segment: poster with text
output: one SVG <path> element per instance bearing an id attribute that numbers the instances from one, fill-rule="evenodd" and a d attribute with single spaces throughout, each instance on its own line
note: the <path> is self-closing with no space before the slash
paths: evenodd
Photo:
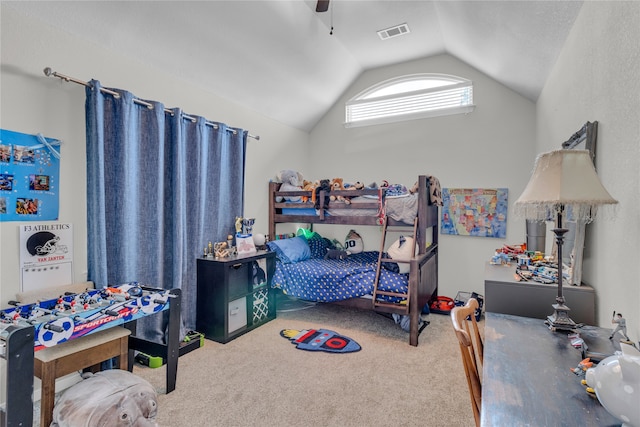
<path id="1" fill-rule="evenodd" d="M 59 170 L 60 166 L 59 141 L 39 135 L 31 135 L 0 129 L 0 222 L 13 221 L 30 221 L 57 220 L 59 211 Z"/>
<path id="2" fill-rule="evenodd" d="M 508 188 L 485 189 L 442 188 L 443 206 L 441 212 L 441 234 L 461 235 L 498 238 L 506 238 L 506 232 L 508 204 Z"/>
<path id="3" fill-rule="evenodd" d="M 58 286 L 73 283 L 73 231 L 72 224 L 64 223 L 48 223 L 44 224 L 29 224 L 20 226 L 20 256 L 21 278 L 21 288 L 23 292 Z"/>

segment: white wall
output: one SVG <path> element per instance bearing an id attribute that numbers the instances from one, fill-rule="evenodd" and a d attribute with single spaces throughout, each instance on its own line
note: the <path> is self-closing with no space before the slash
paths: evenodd
<path id="1" fill-rule="evenodd" d="M 44 76 L 42 69 L 48 66 L 58 72 L 84 80 L 97 79 L 105 86 L 129 90 L 140 98 L 161 101 L 168 107 L 181 107 L 185 112 L 246 129 L 252 134 L 261 136 L 260 141 L 248 139 L 245 208 L 246 216 L 256 217 L 256 232 L 267 232 L 267 181 L 279 170 L 294 164 L 304 167 L 307 152 L 308 134 L 288 127 L 258 114 L 240 104 L 219 98 L 158 69 L 151 68 L 133 58 L 124 57 L 116 51 L 106 50 L 39 22 L 21 16 L 3 5 L 1 35 L 1 71 L 0 126 L 4 129 L 31 134 L 40 133 L 63 141 L 60 180 L 60 221 L 72 223 L 74 228 L 74 280 L 85 281 L 87 272 L 86 227 L 86 180 L 84 86 Z M 0 223 L 0 306 L 5 307 L 19 289 L 18 222 Z"/>
<path id="2" fill-rule="evenodd" d="M 1 13 L 0 128 L 31 134 L 40 133 L 63 141 L 60 174 L 60 206 L 59 221 L 72 223 L 74 228 L 74 281 L 85 281 L 87 274 L 86 202 L 86 177 L 84 87 L 79 85 L 44 76 L 42 69 L 48 66 L 61 73 L 84 80 L 97 79 L 105 86 L 129 90 L 140 98 L 161 101 L 168 107 L 180 107 L 187 113 L 249 130 L 251 134 L 261 136 L 260 141 L 248 139 L 245 208 L 245 214 L 256 218 L 256 232 L 267 232 L 267 182 L 277 171 L 294 163 L 304 165 L 308 134 L 288 127 L 256 113 L 238 103 L 219 98 L 179 79 L 113 51 L 108 51 L 41 23 L 21 16 L 2 5 Z M 19 222 L 0 223 L 0 307 L 4 308 L 20 289 L 19 264 Z M 0 402 L 4 402 L 4 384 L 5 364 L 0 362 Z M 67 377 L 59 382 L 58 387 L 68 387 L 78 379 Z M 34 398 L 38 400 L 40 383 L 36 378 Z"/>
<path id="3" fill-rule="evenodd" d="M 601 327 L 610 327 L 612 310 L 620 311 L 627 320 L 628 334 L 635 343 L 640 339 L 640 213 L 640 51 L 638 45 L 640 38 L 640 2 L 599 2 L 585 2 L 566 43 L 537 103 L 537 151 L 541 152 L 559 148 L 560 144 L 587 121 L 598 121 L 598 135 L 596 155 L 596 166 L 601 180 L 610 193 L 619 201 L 614 219 L 601 217 L 587 227 L 586 248 L 584 254 L 583 282 L 596 288 L 597 319 Z M 566 303 L 571 308 L 571 300 Z"/>
<path id="4" fill-rule="evenodd" d="M 456 188 L 509 188 L 509 205 L 516 200 L 528 181 L 535 151 L 535 104 L 450 55 L 440 55 L 429 58 L 368 71 L 359 77 L 311 132 L 309 157 L 311 161 L 310 172 L 305 174 L 310 180 L 340 176 L 346 181 L 379 182 L 384 179 L 411 187 L 419 174 L 431 174 L 439 179 L 443 187 Z M 348 129 L 343 126 L 345 102 L 367 87 L 384 80 L 402 75 L 425 72 L 451 74 L 473 80 L 475 111 L 469 114 L 424 119 L 391 124 Z M 509 213 L 506 239 L 439 235 L 439 294 L 454 297 L 459 290 L 484 293 L 484 266 L 496 249 L 507 243 L 521 243 L 525 241 L 524 220 Z M 362 236 L 368 250 L 379 250 L 380 233 L 377 227 L 356 227 Z M 349 228 L 337 229 L 317 230 L 343 241 Z"/>

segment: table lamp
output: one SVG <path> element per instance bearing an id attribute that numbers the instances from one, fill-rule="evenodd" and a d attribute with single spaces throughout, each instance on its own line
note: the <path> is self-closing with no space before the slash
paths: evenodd
<path id="1" fill-rule="evenodd" d="M 557 248 L 557 261 L 558 267 L 556 304 L 552 305 L 554 313 L 548 317 L 546 322 L 551 330 L 573 330 L 576 325 L 569 316 L 570 309 L 566 306 L 563 291 L 562 247 L 566 230 L 562 225 L 563 214 L 568 213 L 569 217 L 589 223 L 595 218 L 599 207 L 618 203 L 606 190 L 599 179 L 588 150 L 579 150 L 561 149 L 540 154 L 536 159 L 532 175 L 525 189 L 516 202 L 514 208 L 515 213 L 530 219 L 545 220 L 556 217 L 556 227 L 554 231 Z"/>

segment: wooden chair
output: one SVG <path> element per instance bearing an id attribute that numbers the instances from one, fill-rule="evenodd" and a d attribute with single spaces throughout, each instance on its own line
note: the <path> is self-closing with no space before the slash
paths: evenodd
<path id="1" fill-rule="evenodd" d="M 480 426 L 480 421 L 482 390 L 482 379 L 483 353 L 484 345 L 476 321 L 475 312 L 479 305 L 476 299 L 470 298 L 464 306 L 454 307 L 451 312 L 451 318 L 454 330 L 459 343 L 470 395 L 476 426 Z"/>

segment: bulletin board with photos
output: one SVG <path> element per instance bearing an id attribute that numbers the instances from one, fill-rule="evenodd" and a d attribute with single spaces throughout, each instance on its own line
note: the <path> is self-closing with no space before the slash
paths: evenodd
<path id="1" fill-rule="evenodd" d="M 17 221 L 31 221 L 58 220 L 59 208 L 60 141 L 50 138 L 46 138 L 41 135 L 32 135 L 0 129 L 0 222 Z"/>

